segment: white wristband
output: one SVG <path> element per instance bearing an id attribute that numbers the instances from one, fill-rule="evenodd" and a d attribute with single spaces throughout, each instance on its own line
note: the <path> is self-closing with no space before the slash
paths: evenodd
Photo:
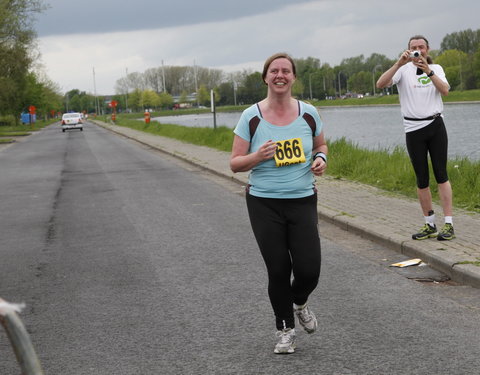
<path id="1" fill-rule="evenodd" d="M 314 160 L 318 157 L 322 158 L 326 164 L 327 160 L 327 157 L 325 153 L 321 152 L 317 152 L 313 157 L 313 161 Z"/>

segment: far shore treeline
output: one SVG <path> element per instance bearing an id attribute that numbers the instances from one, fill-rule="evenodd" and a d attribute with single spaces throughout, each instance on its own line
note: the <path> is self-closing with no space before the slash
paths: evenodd
<path id="1" fill-rule="evenodd" d="M 121 112 L 126 110 L 136 112 L 148 109 L 156 110 L 169 109 L 175 105 L 182 108 L 193 106 L 210 106 L 210 91 L 214 89 L 216 106 L 225 106 L 247 105 L 258 101 L 266 96 L 266 87 L 261 80 L 261 73 L 246 70 L 233 73 L 227 73 L 217 69 L 212 69 L 196 66 L 161 66 L 149 68 L 144 72 L 132 72 L 116 81 L 115 94 L 100 102 L 107 104 L 112 99 L 118 102 L 117 110 Z M 297 79 L 292 91 L 296 97 L 313 102 L 337 99 L 380 97 L 396 93 L 395 89 L 378 90 L 374 87 L 374 83 L 382 73 L 396 61 L 396 57 L 391 58 L 375 53 L 368 57 L 362 55 L 343 59 L 339 65 L 333 66 L 316 57 L 296 58 Z M 480 89 L 480 29 L 474 31 L 470 29 L 446 35 L 442 40 L 440 50 L 431 50 L 431 57 L 444 68 L 451 87 L 451 91 L 462 91 Z M 95 112 L 95 98 L 87 93 L 76 90 L 71 90 L 65 94 L 64 99 L 71 109 Z M 109 112 L 106 106 L 101 112 Z"/>

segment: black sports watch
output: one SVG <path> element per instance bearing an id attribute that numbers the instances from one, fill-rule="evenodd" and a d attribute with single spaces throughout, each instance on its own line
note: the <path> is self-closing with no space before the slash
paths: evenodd
<path id="1" fill-rule="evenodd" d="M 314 160 L 318 157 L 322 158 L 326 164 L 327 160 L 327 157 L 325 153 L 321 152 L 317 152 L 313 157 L 313 161 Z"/>
<path id="2" fill-rule="evenodd" d="M 432 77 L 435 73 L 432 69 L 431 71 L 428 75 L 427 73 L 427 77 Z"/>

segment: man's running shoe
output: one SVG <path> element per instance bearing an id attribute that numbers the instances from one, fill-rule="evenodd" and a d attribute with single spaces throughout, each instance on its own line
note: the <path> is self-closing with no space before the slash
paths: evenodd
<path id="1" fill-rule="evenodd" d="M 432 226 L 427 223 L 420 229 L 421 230 L 417 233 L 412 235 L 412 239 L 417 240 L 422 240 L 424 239 L 436 237 L 438 234 L 437 229 L 435 225 Z"/>
<path id="2" fill-rule="evenodd" d="M 296 346 L 296 342 L 295 344 L 296 338 L 295 329 L 289 328 L 277 332 L 277 336 L 279 340 L 274 349 L 274 353 L 279 354 L 289 354 L 294 353 Z"/>
<path id="3" fill-rule="evenodd" d="M 438 233 L 437 240 L 441 241 L 446 240 L 450 240 L 454 238 L 455 238 L 454 229 L 452 224 L 448 223 L 446 223 L 442 228 L 440 232 Z"/>
<path id="4" fill-rule="evenodd" d="M 307 304 L 302 308 L 295 309 L 295 313 L 298 319 L 299 323 L 304 329 L 306 332 L 310 334 L 314 332 L 317 328 L 318 323 L 315 315 L 310 309 Z"/>

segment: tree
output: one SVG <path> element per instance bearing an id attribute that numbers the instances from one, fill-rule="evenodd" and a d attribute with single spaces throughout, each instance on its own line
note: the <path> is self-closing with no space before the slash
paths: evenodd
<path id="1" fill-rule="evenodd" d="M 130 107 L 137 111 L 139 110 L 143 110 L 142 101 L 141 102 L 142 97 L 142 94 L 140 90 L 138 88 L 131 93 L 129 95 L 129 107 Z"/>
<path id="2" fill-rule="evenodd" d="M 28 74 L 32 63 L 32 51 L 34 40 L 36 36 L 33 26 L 34 14 L 38 13 L 46 9 L 41 0 L 0 0 L 0 7 L 1 11 L 0 16 L 0 87 L 2 87 L 0 95 L 0 114 L 11 114 L 16 115 L 21 111 L 24 104 L 27 93 L 26 92 L 29 82 Z"/>
<path id="3" fill-rule="evenodd" d="M 159 97 L 159 107 L 166 109 L 171 108 L 173 105 L 173 97 L 169 94 L 165 92 L 163 92 L 158 95 Z"/>
<path id="4" fill-rule="evenodd" d="M 454 49 L 452 50 L 446 50 L 440 55 L 435 58 L 435 62 L 443 67 L 443 68 L 457 66 L 461 65 L 465 65 L 468 59 L 468 55 L 466 53 L 459 50 Z"/>
<path id="5" fill-rule="evenodd" d="M 435 62 L 443 67 L 446 74 L 447 79 L 452 89 L 457 89 L 461 90 L 465 88 L 466 81 L 468 74 L 466 71 L 466 69 L 469 63 L 469 58 L 467 54 L 459 50 L 447 50 L 437 57 L 436 56 Z"/>
<path id="6" fill-rule="evenodd" d="M 266 97 L 267 93 L 267 87 L 262 79 L 261 72 L 256 72 L 246 76 L 243 82 L 242 81 L 238 93 L 238 98 L 240 103 L 254 103 L 259 101 Z"/>
<path id="7" fill-rule="evenodd" d="M 296 73 L 297 81 L 301 81 L 296 85 L 298 86 L 292 88 L 295 96 L 302 98 L 310 97 L 310 93 L 311 75 L 320 68 L 320 59 L 312 57 L 308 57 L 305 59 L 294 59 L 295 64 L 296 68 Z M 299 87 L 303 90 L 300 92 Z"/>
<path id="8" fill-rule="evenodd" d="M 295 64 L 296 68 L 296 74 L 298 78 L 302 78 L 302 79 L 309 74 L 320 68 L 320 60 L 317 58 L 312 57 L 308 57 L 304 59 L 294 59 Z"/>
<path id="9" fill-rule="evenodd" d="M 372 55 L 365 60 L 364 68 L 363 70 L 368 72 L 372 72 L 376 69 L 374 68 L 380 66 L 379 71 L 385 71 L 395 63 L 395 61 L 396 60 L 387 58 L 385 55 L 376 53 L 372 53 Z"/>
<path id="10" fill-rule="evenodd" d="M 480 48 L 474 55 L 473 57 L 472 64 L 473 69 L 475 73 L 474 74 L 475 81 L 476 85 L 476 87 L 480 87 Z"/>
<path id="11" fill-rule="evenodd" d="M 201 85 L 197 92 L 197 100 L 200 105 L 204 105 L 205 106 L 209 104 L 210 100 L 210 94 L 205 85 Z"/>
<path id="12" fill-rule="evenodd" d="M 146 108 L 156 108 L 158 107 L 160 103 L 160 99 L 158 95 L 155 91 L 151 90 L 146 90 L 142 92 L 142 99 L 143 107 Z"/>
<path id="13" fill-rule="evenodd" d="M 146 87 L 146 86 L 143 74 L 142 74 L 138 72 L 132 72 L 127 75 L 126 86 L 130 89 L 138 90 L 143 91 Z"/>
<path id="14" fill-rule="evenodd" d="M 299 98 L 303 98 L 305 88 L 303 83 L 300 79 L 296 79 L 293 85 L 292 86 L 292 96 Z"/>
<path id="15" fill-rule="evenodd" d="M 184 89 L 181 94 L 179 98 L 179 103 L 187 103 L 187 100 L 188 94 Z"/>
<path id="16" fill-rule="evenodd" d="M 345 58 L 341 61 L 339 68 L 339 71 L 343 72 L 345 75 L 350 77 L 354 74 L 359 72 L 365 70 L 365 59 L 363 54 L 355 57 Z"/>
<path id="17" fill-rule="evenodd" d="M 146 87 L 153 89 L 155 92 L 159 93 L 164 90 L 163 85 L 163 79 L 162 72 L 161 68 L 150 68 L 152 69 L 147 69 L 143 74 Z"/>
<path id="18" fill-rule="evenodd" d="M 220 96 L 220 100 L 218 102 L 219 105 L 234 105 L 235 100 L 234 99 L 234 84 L 231 82 L 224 82 L 219 85 L 218 90 Z"/>
<path id="19" fill-rule="evenodd" d="M 96 100 L 94 96 L 83 91 L 79 91 L 78 89 L 73 89 L 64 94 L 64 106 L 63 111 L 69 111 L 82 112 L 84 111 L 89 113 L 96 112 L 96 108 L 95 104 Z M 120 103 L 122 102 L 118 99 L 115 99 Z"/>
<path id="20" fill-rule="evenodd" d="M 118 79 L 115 84 L 115 93 L 119 95 L 122 94 L 128 93 L 129 91 L 129 82 L 128 77 L 123 77 L 119 79 Z"/>
<path id="21" fill-rule="evenodd" d="M 116 81 L 116 89 L 117 93 L 127 93 L 128 89 L 137 88 L 141 91 L 150 89 L 158 92 L 161 88 L 173 95 L 183 96 L 197 92 L 199 104 L 206 105 L 210 102 L 210 89 L 215 88 L 218 105 L 246 104 L 253 103 L 263 99 L 267 93 L 267 89 L 262 80 L 260 72 L 254 72 L 245 70 L 227 74 L 217 69 L 211 69 L 195 66 L 165 66 L 149 69 L 142 73 L 133 73 Z M 368 57 L 360 55 L 343 59 L 339 65 L 333 67 L 328 64 L 321 65 L 319 59 L 314 57 L 295 59 L 297 82 L 292 89 L 293 95 L 302 98 L 322 99 L 335 96 L 341 87 L 342 95 L 347 91 L 359 93 L 371 93 L 374 89 L 374 84 L 380 75 L 394 64 L 398 57 L 391 59 L 382 54 L 373 53 Z M 452 88 L 459 89 L 472 89 L 480 86 L 479 56 L 473 53 L 479 49 L 480 29 L 476 31 L 467 30 L 447 35 L 442 42 L 442 50 L 430 50 L 431 57 L 444 68 Z M 390 91 L 395 93 L 395 85 Z"/>
<path id="22" fill-rule="evenodd" d="M 82 103 L 80 95 L 77 94 L 70 98 L 67 102 L 67 111 L 81 112 L 82 110 Z"/>
<path id="23" fill-rule="evenodd" d="M 218 88 L 216 87 L 214 88 L 213 89 L 214 95 L 215 105 L 219 105 L 217 104 L 219 103 L 221 99 L 221 95 Z"/>
<path id="24" fill-rule="evenodd" d="M 42 117 L 47 118 L 50 114 L 51 111 L 57 112 L 62 110 L 62 101 L 61 96 L 58 92 L 58 87 L 50 81 L 46 80 L 42 82 L 38 79 L 37 75 L 31 72 L 26 75 L 26 93 L 23 99 L 23 108 L 26 112 L 28 106 L 33 105 L 37 108 L 37 117 L 40 118 Z"/>
<path id="25" fill-rule="evenodd" d="M 468 54 L 472 54 L 476 52 L 480 47 L 480 28 L 475 31 L 469 29 L 465 30 L 448 34 L 444 37 L 441 43 L 441 50 L 443 51 L 456 49 L 464 52 Z"/>
<path id="26" fill-rule="evenodd" d="M 348 84 L 351 92 L 364 94 L 373 90 L 373 86 L 372 73 L 364 71 L 362 71 L 352 75 L 348 80 Z"/>

